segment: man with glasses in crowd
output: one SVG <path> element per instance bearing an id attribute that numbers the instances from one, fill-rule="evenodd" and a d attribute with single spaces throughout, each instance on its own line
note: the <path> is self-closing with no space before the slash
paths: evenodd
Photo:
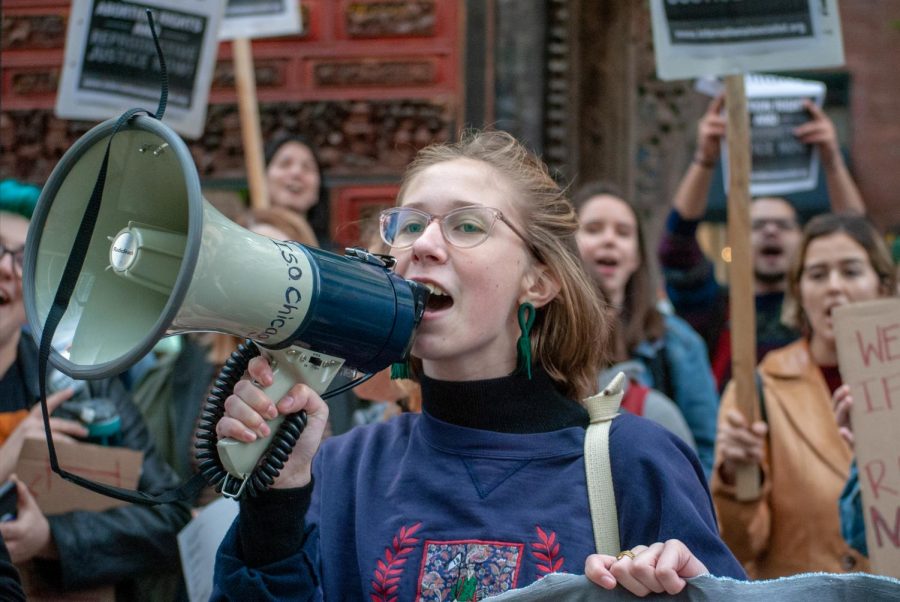
<path id="1" fill-rule="evenodd" d="M 688 322 L 705 339 L 720 392 L 731 377 L 731 342 L 729 320 L 728 290 L 715 280 L 712 263 L 704 255 L 697 241 L 696 230 L 707 209 L 708 193 L 726 129 L 726 120 L 722 112 L 725 97 L 720 96 L 712 100 L 698 125 L 697 146 L 693 161 L 679 184 L 660 244 L 659 255 L 669 298 L 677 313 Z M 800 334 L 781 323 L 781 310 L 787 283 L 786 275 L 801 238 L 801 229 L 795 208 L 785 198 L 761 197 L 753 200 L 750 210 L 751 226 L 751 247 L 755 290 L 757 362 L 768 352 L 795 340 Z M 812 119 L 793 130 L 800 142 L 817 145 L 828 189 L 832 211 L 865 213 L 865 206 L 843 158 L 833 123 L 823 111 L 811 101 L 805 105 Z"/>

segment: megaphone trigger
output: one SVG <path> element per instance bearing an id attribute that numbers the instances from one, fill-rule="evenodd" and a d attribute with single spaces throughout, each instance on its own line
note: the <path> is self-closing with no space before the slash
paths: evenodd
<path id="1" fill-rule="evenodd" d="M 320 395 L 324 393 L 344 363 L 343 359 L 295 347 L 282 350 L 262 350 L 269 358 L 273 373 L 273 383 L 262 390 L 271 398 L 277 401 L 284 397 L 297 382 L 304 382 Z M 279 465 L 267 465 L 264 454 L 272 449 L 283 449 L 286 445 L 272 445 L 285 418 L 282 414 L 266 422 L 271 434 L 265 437 L 259 437 L 250 444 L 227 438 L 217 441 L 218 456 L 223 467 L 230 477 L 241 482 L 239 489 L 242 493 L 247 485 L 247 481 L 258 467 L 262 466 L 261 472 L 270 478 L 263 489 L 274 481 L 287 458 L 280 460 Z M 239 493 L 232 494 L 227 486 L 223 486 L 222 493 L 229 497 L 242 495 Z M 287 450 L 288 456 L 296 438 L 289 443 Z M 253 490 L 260 490 L 256 483 L 250 483 Z"/>

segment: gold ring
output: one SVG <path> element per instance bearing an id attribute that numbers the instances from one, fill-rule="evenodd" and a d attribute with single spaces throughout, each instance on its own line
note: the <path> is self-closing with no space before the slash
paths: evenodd
<path id="1" fill-rule="evenodd" d="M 624 550 L 622 551 L 621 551 L 615 556 L 616 560 L 621 560 L 622 558 L 627 557 L 631 559 L 635 559 L 635 553 L 630 550 Z"/>

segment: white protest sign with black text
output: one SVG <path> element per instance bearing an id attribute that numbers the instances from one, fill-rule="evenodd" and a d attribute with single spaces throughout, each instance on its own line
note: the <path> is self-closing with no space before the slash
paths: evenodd
<path id="1" fill-rule="evenodd" d="M 900 297 L 854 304 L 836 308 L 834 313 L 839 365 L 843 382 L 850 386 L 853 402 L 851 413 L 868 550 L 873 572 L 900 578 Z"/>
<path id="2" fill-rule="evenodd" d="M 825 85 L 821 82 L 771 76 L 749 75 L 744 78 L 750 124 L 751 156 L 750 196 L 782 195 L 815 189 L 818 182 L 820 166 L 818 149 L 812 145 L 803 144 L 792 132 L 796 127 L 810 120 L 811 116 L 803 104 L 809 100 L 821 107 L 825 97 Z M 722 157 L 726 193 L 728 189 L 727 147 L 723 146 Z"/>
<path id="3" fill-rule="evenodd" d="M 301 14 L 299 8 L 300 0 L 228 0 L 223 21 L 219 33 L 220 40 L 228 40 L 238 38 L 257 38 L 297 34 L 302 31 Z"/>
<path id="4" fill-rule="evenodd" d="M 836 0 L 651 0 L 651 16 L 658 77 L 665 80 L 743 73 L 754 71 L 774 71 L 807 68 L 841 66 L 844 60 L 839 14 Z"/>
<path id="5" fill-rule="evenodd" d="M 66 41 L 65 61 L 56 103 L 56 115 L 69 119 L 104 119 L 116 117 L 126 110 L 137 107 L 154 111 L 160 96 L 160 70 L 155 47 L 145 10 L 151 9 L 166 64 L 169 81 L 168 105 L 163 121 L 184 136 L 196 138 L 202 134 L 205 123 L 208 98 L 218 46 L 218 32 L 225 5 L 219 0 L 195 0 L 188 2 L 173 0 L 147 0 L 139 3 L 116 0 L 73 0 Z"/>

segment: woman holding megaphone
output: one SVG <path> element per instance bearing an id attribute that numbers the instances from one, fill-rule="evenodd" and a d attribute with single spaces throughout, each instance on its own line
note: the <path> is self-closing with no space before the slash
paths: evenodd
<path id="1" fill-rule="evenodd" d="M 406 369 L 422 384 L 423 413 L 405 415 L 320 442 L 329 415 L 325 402 L 306 385 L 296 385 L 276 404 L 248 379 L 239 383 L 225 404 L 226 416 L 217 424 L 217 436 L 247 442 L 268 434 L 265 418 L 306 410 L 309 422 L 272 489 L 242 501 L 240 515 L 224 540 L 217 558 L 214 599 L 274 598 L 377 599 L 478 599 L 530 584 L 550 572 L 585 573 L 595 584 L 610 589 L 619 584 L 637 594 L 681 591 L 687 578 L 708 572 L 742 578 L 744 573 L 719 537 L 703 473 L 695 455 L 679 439 L 639 417 L 623 414 L 611 421 L 609 451 L 621 552 L 617 555 L 596 554 L 585 475 L 584 442 L 589 416 L 580 400 L 593 393 L 599 371 L 606 360 L 606 314 L 582 267 L 575 240 L 577 221 L 573 208 L 541 162 L 506 133 L 472 133 L 456 144 L 431 146 L 420 152 L 403 179 L 396 207 L 381 214 L 381 234 L 397 259 L 396 272 L 432 290 Z M 250 363 L 249 374 L 263 388 L 272 382 L 272 370 L 259 357 Z"/>

